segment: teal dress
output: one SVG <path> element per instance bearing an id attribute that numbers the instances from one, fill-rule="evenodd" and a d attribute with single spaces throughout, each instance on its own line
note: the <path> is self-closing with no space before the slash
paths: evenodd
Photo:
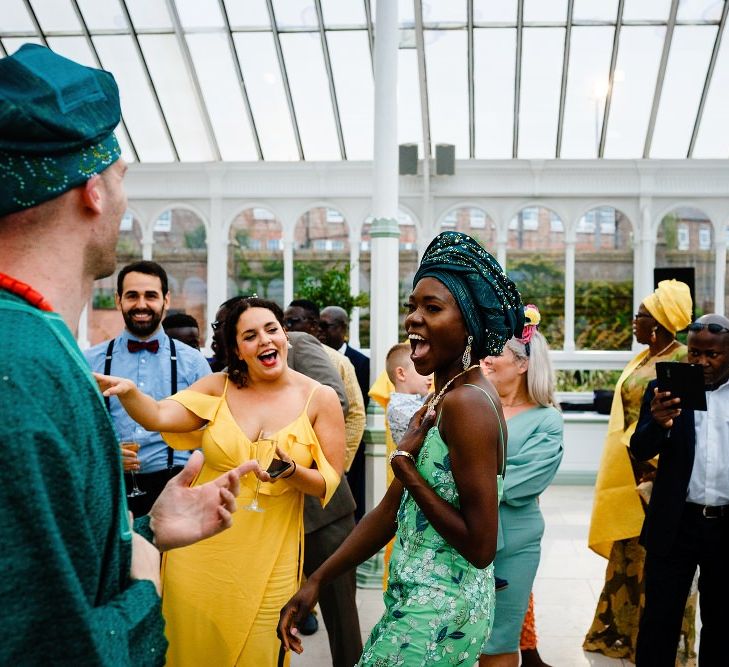
<path id="1" fill-rule="evenodd" d="M 534 407 L 508 419 L 508 441 L 504 490 L 499 509 L 499 532 L 498 547 L 493 565 L 497 576 L 508 580 L 510 586 L 498 593 L 493 628 L 482 652 L 489 655 L 515 652 L 519 650 L 520 635 L 540 557 L 541 541 L 544 530 L 544 522 L 538 503 L 538 497 L 552 481 L 557 471 L 563 452 L 563 415 L 553 407 Z"/>
<path id="2" fill-rule="evenodd" d="M 483 640 L 490 632 L 494 615 L 494 585 L 493 564 L 481 570 L 470 563 L 435 530 L 408 491 L 404 490 L 397 516 L 398 527 L 391 560 L 387 590 L 384 594 L 385 612 L 373 630 L 364 648 L 359 666 L 384 667 L 396 666 L 411 667 L 430 665 L 473 665 L 478 659 Z M 417 459 L 417 470 L 438 495 L 459 508 L 458 492 L 451 470 L 449 452 L 436 424 L 429 430 Z M 503 475 L 496 475 L 499 500 L 503 489 Z"/>

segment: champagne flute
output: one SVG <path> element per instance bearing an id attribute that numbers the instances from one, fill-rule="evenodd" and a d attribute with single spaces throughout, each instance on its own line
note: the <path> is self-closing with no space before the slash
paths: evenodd
<path id="1" fill-rule="evenodd" d="M 262 469 L 266 469 L 267 465 L 269 465 L 274 453 L 276 443 L 270 434 L 265 433 L 261 431 L 256 441 L 252 443 L 255 448 L 255 457 Z M 257 477 L 255 493 L 251 502 L 241 509 L 260 513 L 265 510 L 259 506 L 258 497 L 261 480 Z"/>
<path id="2" fill-rule="evenodd" d="M 130 450 L 136 453 L 139 451 L 140 446 L 138 442 L 134 441 L 134 432 L 132 431 L 129 438 L 124 438 L 120 443 L 120 447 L 123 449 Z M 132 490 L 127 495 L 128 498 L 132 498 L 146 495 L 146 491 L 139 489 L 134 470 L 129 470 L 132 482 Z"/>

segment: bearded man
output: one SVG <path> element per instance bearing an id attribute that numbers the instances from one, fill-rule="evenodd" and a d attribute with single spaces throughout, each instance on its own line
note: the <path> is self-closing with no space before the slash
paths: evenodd
<path id="1" fill-rule="evenodd" d="M 170 338 L 160 324 L 170 303 L 167 274 L 160 264 L 149 261 L 139 261 L 123 267 L 117 278 L 116 306 L 123 316 L 125 328 L 117 338 L 103 342 L 85 351 L 86 358 L 93 371 L 131 379 L 146 393 L 159 400 L 189 386 L 197 380 L 211 372 L 208 363 L 200 352 Z M 121 439 L 122 455 L 129 506 L 135 517 L 146 515 L 167 482 L 181 470 L 191 453 L 187 451 L 174 451 L 164 442 L 160 433 L 147 431 L 129 417 L 116 397 L 105 399 L 118 434 Z M 139 444 L 138 452 L 134 446 L 129 443 Z"/>

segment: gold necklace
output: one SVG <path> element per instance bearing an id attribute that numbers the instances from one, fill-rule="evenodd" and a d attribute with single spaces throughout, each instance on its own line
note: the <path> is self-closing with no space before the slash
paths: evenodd
<path id="1" fill-rule="evenodd" d="M 649 354 L 636 366 L 636 370 L 643 367 L 645 365 L 653 358 L 660 356 L 670 349 L 677 341 L 673 339 L 668 345 L 661 350 L 655 354 Z"/>
<path id="2" fill-rule="evenodd" d="M 450 385 L 459 377 L 479 366 L 478 364 L 474 364 L 468 368 L 463 370 L 448 381 L 434 398 L 431 399 L 428 403 L 428 408 L 427 412 L 433 411 L 439 402 Z"/>

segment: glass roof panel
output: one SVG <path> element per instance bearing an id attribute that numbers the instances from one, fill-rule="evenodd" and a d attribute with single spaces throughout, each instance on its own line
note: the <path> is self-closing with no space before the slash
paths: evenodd
<path id="1" fill-rule="evenodd" d="M 519 135 L 518 158 L 550 158 L 555 156 L 564 40 L 564 28 L 525 28 L 523 39 L 521 93 L 519 120 Z"/>
<path id="2" fill-rule="evenodd" d="M 469 126 L 467 70 L 463 65 L 466 61 L 467 39 L 466 30 L 451 30 L 445 31 L 425 30 L 425 41 L 426 67 L 428 85 L 428 95 L 430 118 L 431 140 L 433 144 L 440 143 L 455 144 L 457 158 L 469 158 Z"/>
<path id="3" fill-rule="evenodd" d="M 180 20 L 184 28 L 219 28 L 224 26 L 223 18 L 217 0 L 174 0 Z"/>
<path id="4" fill-rule="evenodd" d="M 319 34 L 308 33 L 281 34 L 281 43 L 304 153 L 307 160 L 335 160 L 341 158 L 334 119 L 328 81 Z"/>
<path id="5" fill-rule="evenodd" d="M 584 20 L 615 21 L 617 16 L 618 0 L 575 0 L 573 12 L 573 20 L 577 21 Z"/>
<path id="6" fill-rule="evenodd" d="M 322 0 L 322 10 L 325 26 L 352 25 L 365 26 L 366 18 L 363 0 Z"/>
<path id="7" fill-rule="evenodd" d="M 725 26 L 724 34 L 713 74 L 693 154 L 697 158 L 726 158 L 729 154 L 729 124 L 727 120 L 729 116 L 729 38 L 727 34 L 729 27 L 729 21 Z"/>
<path id="8" fill-rule="evenodd" d="M 49 47 L 58 54 L 70 59 L 74 60 L 88 67 L 96 68 L 98 65 L 84 37 L 68 37 L 49 37 L 48 40 Z"/>
<path id="9" fill-rule="evenodd" d="M 276 22 L 278 28 L 298 28 L 303 27 L 318 28 L 318 22 L 313 0 L 273 0 L 274 13 Z"/>
<path id="10" fill-rule="evenodd" d="M 493 2 L 493 0 L 474 0 L 474 20 L 476 23 L 495 22 L 506 22 L 515 24 L 517 16 L 517 0 L 499 0 L 499 2 Z"/>
<path id="11" fill-rule="evenodd" d="M 102 3 L 97 0 L 78 0 L 78 3 L 88 28 L 92 31 L 106 29 L 129 29 L 125 20 L 120 6 L 118 0 L 105 0 Z"/>
<path id="12" fill-rule="evenodd" d="M 558 21 L 565 22 L 567 13 L 567 0 L 524 0 L 524 22 L 539 21 Z"/>
<path id="13" fill-rule="evenodd" d="M 398 144 L 414 143 L 419 145 L 419 158 L 423 159 L 423 153 L 421 111 L 417 59 L 416 49 L 398 49 L 398 72 Z"/>
<path id="14" fill-rule="evenodd" d="M 38 37 L 27 37 L 13 38 L 7 37 L 2 39 L 4 47 L 9 55 L 11 55 L 21 47 L 24 43 L 31 43 L 43 46 L 42 40 Z"/>
<path id="15" fill-rule="evenodd" d="M 164 0 L 125 0 L 135 29 L 169 29 L 173 26 Z"/>
<path id="16" fill-rule="evenodd" d="M 629 21 L 634 20 L 638 21 L 649 20 L 666 22 L 669 16 L 671 0 L 625 0 L 623 15 L 623 21 Z"/>
<path id="17" fill-rule="evenodd" d="M 673 36 L 653 139 L 649 157 L 664 158 L 686 158 L 705 78 L 696 73 L 706 73 L 717 29 L 715 26 L 676 26 Z"/>
<path id="18" fill-rule="evenodd" d="M 226 40 L 222 40 L 218 34 L 199 33 L 186 35 L 188 45 L 221 153 L 222 160 L 257 160 L 257 155 L 252 133 L 247 117 L 240 87 L 234 67 L 231 53 Z"/>
<path id="19" fill-rule="evenodd" d="M 37 19 L 43 31 L 80 31 L 81 27 L 72 7 L 70 2 L 58 2 L 58 0 L 31 0 L 31 4 Z"/>
<path id="20" fill-rule="evenodd" d="M 677 15 L 677 20 L 699 20 L 716 21 L 720 19 L 723 2 L 722 0 L 682 0 L 679 4 Z"/>
<path id="21" fill-rule="evenodd" d="M 333 73 L 348 160 L 371 160 L 373 155 L 374 101 L 374 86 L 367 31 L 350 32 L 328 32 L 327 37 L 331 57 Z"/>
<path id="22" fill-rule="evenodd" d="M 246 2 L 241 2 L 238 0 L 225 0 L 225 4 L 230 24 L 234 29 L 237 25 L 241 27 L 264 26 L 270 30 L 271 24 L 270 19 L 266 5 L 266 0 L 246 0 Z"/>
<path id="23" fill-rule="evenodd" d="M 659 65 L 665 37 L 665 27 L 622 27 L 620 35 L 620 40 L 615 79 L 613 86 L 607 136 L 604 155 L 607 158 L 642 158 L 647 128 L 650 116 Z"/>
<path id="24" fill-rule="evenodd" d="M 491 158 L 506 159 L 512 156 L 515 52 L 516 30 L 509 28 L 474 29 L 475 140 L 475 154 L 477 158 Z"/>
<path id="25" fill-rule="evenodd" d="M 398 0 L 398 18 L 401 26 L 405 25 L 410 27 L 414 26 L 415 21 L 414 16 L 414 4 L 413 0 Z M 375 18 L 375 11 L 377 2 L 372 2 L 373 16 L 373 23 Z"/>
<path id="26" fill-rule="evenodd" d="M 426 24 L 439 23 L 465 23 L 467 19 L 466 14 L 466 0 L 426 0 L 423 4 L 423 19 Z"/>
<path id="27" fill-rule="evenodd" d="M 1 28 L 3 32 L 10 31 L 35 31 L 32 21 L 22 0 L 3 0 L 3 11 Z"/>
<path id="28" fill-rule="evenodd" d="M 262 148 L 265 160 L 298 160 L 298 154 L 272 36 L 270 33 L 237 33 L 234 37 Z"/>
<path id="29" fill-rule="evenodd" d="M 214 159 L 212 149 L 209 144 L 201 113 L 195 98 L 189 75 L 175 36 L 171 35 L 140 35 L 140 43 L 171 132 L 181 160 L 186 161 L 208 161 Z"/>
<path id="30" fill-rule="evenodd" d="M 134 155 L 127 135 L 122 124 L 119 124 L 115 130 L 115 134 L 121 149 L 121 156 L 126 162 L 130 163 L 135 161 Z"/>
<path id="31" fill-rule="evenodd" d="M 141 63 L 136 54 L 130 36 L 109 35 L 107 36 L 95 36 L 93 40 L 104 68 L 113 73 L 120 88 L 122 112 L 128 128 L 137 149 L 141 161 L 162 162 L 174 160 L 174 156 L 162 121 L 152 98 Z"/>
<path id="32" fill-rule="evenodd" d="M 562 158 L 597 158 L 604 111 L 605 97 L 607 93 L 611 54 L 615 29 L 611 27 L 573 27 L 571 34 L 570 56 L 561 153 Z"/>

